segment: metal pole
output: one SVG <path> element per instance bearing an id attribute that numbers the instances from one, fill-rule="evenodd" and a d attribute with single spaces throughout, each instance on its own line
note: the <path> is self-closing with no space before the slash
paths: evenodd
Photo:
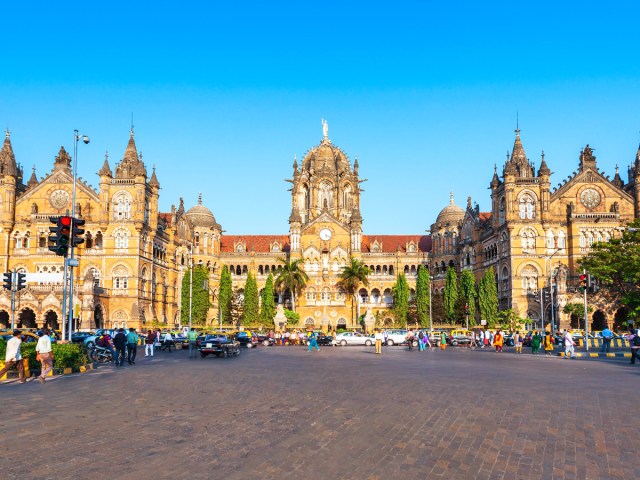
<path id="1" fill-rule="evenodd" d="M 11 308 L 12 312 L 11 327 L 13 331 L 15 328 L 15 308 L 16 286 L 16 269 L 11 273 L 12 277 L 11 300 Z"/>
<path id="2" fill-rule="evenodd" d="M 74 146 L 73 171 L 72 208 L 70 230 L 71 243 L 70 248 L 70 259 L 74 260 L 74 248 L 73 235 L 76 204 L 77 153 L 77 146 L 79 138 L 79 132 L 76 128 L 74 131 Z M 68 339 L 71 341 L 73 326 L 73 314 L 74 310 L 73 305 L 73 280 L 74 276 L 73 263 L 75 262 L 70 262 L 70 271 L 69 276 L 70 280 L 69 297 Z"/>
<path id="3" fill-rule="evenodd" d="M 540 295 L 541 315 L 541 321 L 542 329 L 544 332 L 544 304 L 543 299 L 544 301 L 544 297 L 543 293 L 544 289 L 543 287 L 540 291 Z M 553 336 L 553 331 L 552 334 Z"/>
<path id="4" fill-rule="evenodd" d="M 584 338 L 586 350 L 587 352 L 589 349 L 589 329 L 588 325 L 587 296 L 587 292 L 588 284 L 586 289 L 585 287 L 585 289 L 583 294 L 584 296 L 583 300 L 584 304 L 584 310 L 585 332 L 585 340 Z M 583 274 L 586 275 L 586 270 L 583 270 Z"/>
<path id="5" fill-rule="evenodd" d="M 551 312 L 550 310 L 551 316 L 551 330 L 552 336 L 555 331 L 555 319 L 554 302 L 553 295 L 552 272 L 552 268 L 551 270 L 552 263 L 550 258 L 549 271 L 549 280 L 550 296 Z"/>
<path id="6" fill-rule="evenodd" d="M 61 336 L 61 340 L 65 339 L 66 329 L 66 325 L 67 293 L 68 272 L 67 265 L 67 259 L 66 256 L 63 260 L 63 290 L 62 313 L 61 323 L 62 329 Z"/>
<path id="7" fill-rule="evenodd" d="M 192 327 L 192 304 L 193 282 L 193 260 L 191 257 L 189 266 L 190 270 L 189 301 L 189 331 L 191 331 Z"/>
<path id="8" fill-rule="evenodd" d="M 432 307 L 432 277 L 430 277 L 429 300 L 429 309 L 430 329 L 431 334 L 433 331 Z"/>

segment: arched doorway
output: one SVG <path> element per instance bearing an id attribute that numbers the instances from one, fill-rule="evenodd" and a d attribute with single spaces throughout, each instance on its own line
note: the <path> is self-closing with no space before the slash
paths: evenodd
<path id="1" fill-rule="evenodd" d="M 623 308 L 618 309 L 614 317 L 614 331 L 619 332 L 626 332 L 628 328 L 628 309 L 625 307 L 621 307 Z"/>
<path id="2" fill-rule="evenodd" d="M 18 328 L 27 328 L 34 329 L 37 327 L 36 322 L 36 316 L 34 311 L 30 308 L 24 308 L 20 313 L 18 319 Z"/>
<path id="3" fill-rule="evenodd" d="M 3 310 L 1 311 L 0 312 L 0 328 L 9 328 L 11 323 L 10 317 L 9 313 Z"/>
<path id="4" fill-rule="evenodd" d="M 314 319 L 311 317 L 307 317 L 305 320 L 305 328 L 308 330 L 313 330 L 315 323 Z"/>
<path id="5" fill-rule="evenodd" d="M 100 305 L 96 305 L 94 309 L 94 318 L 95 328 L 98 329 L 104 328 L 104 318 L 101 306 Z"/>
<path id="6" fill-rule="evenodd" d="M 575 314 L 571 314 L 570 319 L 570 327 L 573 329 L 581 329 L 583 323 L 580 318 L 576 315 Z"/>
<path id="7" fill-rule="evenodd" d="M 59 330 L 59 326 L 58 315 L 57 313 L 51 310 L 50 310 L 46 312 L 45 317 L 45 326 L 50 329 L 57 330 Z"/>
<path id="8" fill-rule="evenodd" d="M 598 310 L 592 315 L 591 331 L 602 331 L 607 325 L 607 321 L 606 316 L 602 310 Z"/>
<path id="9" fill-rule="evenodd" d="M 338 319 L 336 325 L 336 330 L 346 330 L 347 322 L 345 318 L 342 317 Z"/>

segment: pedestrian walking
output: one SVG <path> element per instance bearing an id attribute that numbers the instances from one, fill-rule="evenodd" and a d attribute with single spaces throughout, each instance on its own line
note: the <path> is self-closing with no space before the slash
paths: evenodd
<path id="1" fill-rule="evenodd" d="M 413 347 L 414 338 L 414 334 L 412 330 L 408 330 L 407 335 L 406 333 L 405 339 L 408 345 L 409 349 L 409 351 L 412 351 Z"/>
<path id="2" fill-rule="evenodd" d="M 428 345 L 429 349 L 433 348 L 432 347 L 429 336 L 429 332 L 425 332 L 423 341 L 424 341 L 425 350 Z"/>
<path id="3" fill-rule="evenodd" d="M 188 334 L 189 350 L 189 358 L 196 358 L 197 356 L 197 332 L 192 328 L 191 328 Z"/>
<path id="4" fill-rule="evenodd" d="M 382 352 L 382 343 L 384 339 L 384 336 L 382 332 L 378 329 L 376 329 L 375 334 L 375 353 L 377 354 L 381 354 Z"/>
<path id="5" fill-rule="evenodd" d="M 565 329 L 564 338 L 565 354 L 564 358 L 567 359 L 567 358 L 571 358 L 575 359 L 576 358 L 575 351 L 575 346 L 574 348 L 575 343 L 573 339 L 571 334 L 566 330 Z"/>
<path id="6" fill-rule="evenodd" d="M 601 332 L 602 338 L 602 339 L 601 353 L 609 353 L 610 349 L 610 345 L 613 337 L 613 332 L 607 327 Z"/>
<path id="7" fill-rule="evenodd" d="M 49 335 L 49 331 L 46 329 L 39 333 L 39 338 L 36 347 L 36 358 L 41 364 L 41 372 L 39 378 L 40 383 L 44 383 L 46 377 L 53 369 L 53 356 L 50 336 Z"/>
<path id="8" fill-rule="evenodd" d="M 500 330 L 497 330 L 494 336 L 493 343 L 495 347 L 495 352 L 497 353 L 501 353 L 503 352 L 503 348 L 504 338 Z"/>
<path id="9" fill-rule="evenodd" d="M 113 341 L 116 351 L 116 357 L 115 359 L 116 367 L 123 366 L 124 361 L 125 357 L 126 343 L 127 342 L 125 333 L 124 332 L 124 328 L 120 328 L 115 336 L 114 335 Z"/>
<path id="10" fill-rule="evenodd" d="M 536 331 L 535 331 L 533 337 L 532 335 L 531 342 L 532 354 L 538 354 L 540 351 L 541 342 L 541 338 L 540 334 Z"/>
<path id="11" fill-rule="evenodd" d="M 513 336 L 515 349 L 516 353 L 522 353 L 522 335 L 517 331 L 516 331 Z"/>
<path id="12" fill-rule="evenodd" d="M 388 337 L 388 333 L 387 329 L 384 329 L 383 332 L 383 341 L 384 345 L 387 345 Z"/>
<path id="13" fill-rule="evenodd" d="M 173 338 L 170 332 L 166 332 L 163 343 L 162 347 L 159 349 L 163 350 L 167 350 L 167 348 L 170 354 L 172 352 L 171 348 L 173 345 Z"/>
<path id="14" fill-rule="evenodd" d="M 488 348 L 489 344 L 489 332 L 485 330 L 481 332 L 482 336 L 483 346 L 482 348 Z"/>
<path id="15" fill-rule="evenodd" d="M 447 345 L 447 338 L 445 333 L 443 332 L 441 332 L 440 337 L 440 349 L 444 351 Z"/>
<path id="16" fill-rule="evenodd" d="M 128 333 L 126 335 L 127 360 L 130 365 L 135 364 L 135 360 L 137 355 L 137 348 L 139 337 L 136 332 L 134 328 L 130 328 Z"/>
<path id="17" fill-rule="evenodd" d="M 550 333 L 551 332 L 546 332 L 543 342 L 543 346 L 545 351 L 545 354 L 549 356 L 552 355 L 554 348 L 554 344 L 553 339 Z"/>
<path id="18" fill-rule="evenodd" d="M 626 338 L 629 341 L 631 353 L 631 359 L 630 364 L 636 364 L 636 358 L 640 359 L 640 335 L 638 335 L 638 331 L 631 326 L 629 328 L 629 333 Z M 0 376 L 2 375 L 0 372 Z"/>
<path id="19" fill-rule="evenodd" d="M 15 365 L 18 371 L 20 384 L 26 382 L 24 370 L 23 360 L 21 353 L 22 334 L 20 330 L 14 330 L 12 338 L 6 344 L 5 365 L 0 372 L 0 378 Z"/>
<path id="20" fill-rule="evenodd" d="M 150 331 L 147 336 L 145 340 L 145 357 L 153 357 L 154 351 L 154 345 L 156 341 L 156 334 L 154 331 Z"/>
<path id="21" fill-rule="evenodd" d="M 315 347 L 318 352 L 320 350 L 317 341 L 316 333 L 312 331 L 309 337 L 309 344 L 307 352 L 308 351 L 312 351 L 313 347 L 314 349 Z"/>

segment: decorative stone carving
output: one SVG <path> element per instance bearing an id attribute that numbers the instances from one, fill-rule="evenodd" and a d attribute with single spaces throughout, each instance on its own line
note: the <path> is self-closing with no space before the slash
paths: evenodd
<path id="1" fill-rule="evenodd" d="M 50 195 L 49 200 L 50 203 L 55 209 L 60 210 L 67 206 L 69 204 L 70 196 L 68 192 L 64 190 L 56 190 Z"/>
<path id="2" fill-rule="evenodd" d="M 287 318 L 284 312 L 284 308 L 282 304 L 277 304 L 276 314 L 274 318 L 274 325 L 277 330 L 286 330 Z"/>

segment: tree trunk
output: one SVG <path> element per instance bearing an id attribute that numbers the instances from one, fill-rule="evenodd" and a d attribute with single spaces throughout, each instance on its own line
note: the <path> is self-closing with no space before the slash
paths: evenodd
<path id="1" fill-rule="evenodd" d="M 291 297 L 292 311 L 296 312 L 295 311 L 295 294 L 293 290 L 291 292 Z"/>

